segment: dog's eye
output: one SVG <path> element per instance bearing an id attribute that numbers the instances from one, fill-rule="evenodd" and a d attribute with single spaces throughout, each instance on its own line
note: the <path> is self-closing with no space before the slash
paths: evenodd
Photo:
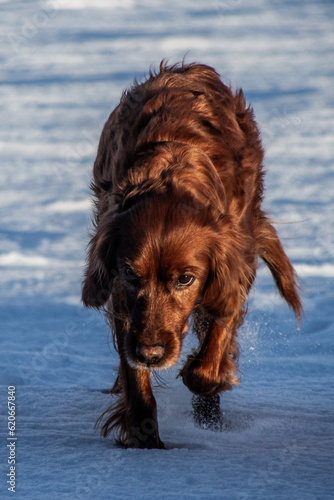
<path id="1" fill-rule="evenodd" d="M 179 277 L 177 281 L 177 288 L 183 288 L 188 287 L 194 282 L 195 278 L 194 276 L 185 274 Z"/>
<path id="2" fill-rule="evenodd" d="M 124 272 L 124 276 L 126 281 L 137 287 L 140 286 L 140 279 L 130 267 L 125 267 Z"/>

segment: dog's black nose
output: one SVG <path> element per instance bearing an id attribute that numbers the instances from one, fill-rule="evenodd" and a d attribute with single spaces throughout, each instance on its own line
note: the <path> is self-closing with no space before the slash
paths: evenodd
<path id="1" fill-rule="evenodd" d="M 139 361 L 147 365 L 153 365 L 158 363 L 162 359 L 165 350 L 163 345 L 159 344 L 149 345 L 141 343 L 138 343 L 136 347 L 136 355 Z"/>

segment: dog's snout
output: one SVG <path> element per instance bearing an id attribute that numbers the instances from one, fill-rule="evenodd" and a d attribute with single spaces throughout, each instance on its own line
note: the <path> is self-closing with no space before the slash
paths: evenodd
<path id="1" fill-rule="evenodd" d="M 158 344 L 150 345 L 142 343 L 138 343 L 136 347 L 136 355 L 139 361 L 147 365 L 152 365 L 156 364 L 163 358 L 165 350 L 164 346 L 162 344 Z"/>

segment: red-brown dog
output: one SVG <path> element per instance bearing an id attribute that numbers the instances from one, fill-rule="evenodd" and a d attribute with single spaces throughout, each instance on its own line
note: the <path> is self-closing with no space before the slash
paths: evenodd
<path id="1" fill-rule="evenodd" d="M 159 74 L 153 74 L 142 84 L 137 83 L 123 95 L 120 103 L 110 116 L 103 130 L 94 167 L 93 189 L 95 197 L 95 235 L 91 238 L 82 296 L 84 305 L 98 309 L 104 307 L 110 322 L 120 359 L 119 375 L 112 391 L 119 399 L 100 418 L 104 437 L 113 429 L 124 446 L 152 448 L 165 447 L 159 437 L 156 406 L 150 382 L 151 371 L 170 367 L 177 361 L 191 314 L 194 328 L 200 342 L 199 352 L 189 356 L 181 374 L 186 387 L 209 403 L 218 393 L 230 389 L 237 383 L 236 364 L 238 354 L 237 328 L 242 324 L 247 296 L 254 280 L 259 256 L 268 265 L 280 292 L 299 318 L 301 313 L 301 305 L 297 291 L 295 273 L 274 229 L 261 207 L 263 192 L 263 152 L 258 129 L 241 90 L 233 94 L 230 88 L 223 84 L 214 69 L 198 64 L 168 66 L 162 62 Z"/>

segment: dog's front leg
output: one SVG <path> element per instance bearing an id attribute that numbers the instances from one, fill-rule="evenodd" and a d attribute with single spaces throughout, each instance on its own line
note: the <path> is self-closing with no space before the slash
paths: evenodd
<path id="1" fill-rule="evenodd" d="M 231 320 L 225 324 L 218 322 L 214 322 L 209 328 L 206 334 L 199 352 L 197 354 L 189 356 L 185 365 L 180 374 L 184 383 L 193 393 L 201 396 L 210 397 L 214 396 L 220 392 L 231 389 L 233 385 L 238 384 L 238 379 L 236 375 L 236 364 L 238 353 L 238 348 L 236 338 L 236 334 L 235 321 Z"/>
<path id="2" fill-rule="evenodd" d="M 124 343 L 128 328 L 128 316 L 124 302 L 124 298 L 121 292 L 121 288 L 115 286 L 111 302 L 109 304 L 109 320 L 116 340 L 115 345 L 119 354 L 120 360 L 119 373 L 112 392 L 117 398 L 116 402 L 99 418 L 98 424 L 104 421 L 101 432 L 103 436 L 107 436 L 111 431 L 115 432 L 118 442 L 125 447 L 140 448 L 164 448 L 164 444 L 159 438 L 156 402 L 152 390 L 149 371 L 136 368 L 128 364 Z"/>
<path id="3" fill-rule="evenodd" d="M 149 371 L 136 369 L 128 365 L 127 361 L 121 360 L 121 378 L 124 392 L 123 395 L 125 406 L 125 410 L 123 426 L 123 444 L 128 447 L 139 448 L 164 448 L 164 444 L 159 437 L 156 402 L 152 390 Z"/>

